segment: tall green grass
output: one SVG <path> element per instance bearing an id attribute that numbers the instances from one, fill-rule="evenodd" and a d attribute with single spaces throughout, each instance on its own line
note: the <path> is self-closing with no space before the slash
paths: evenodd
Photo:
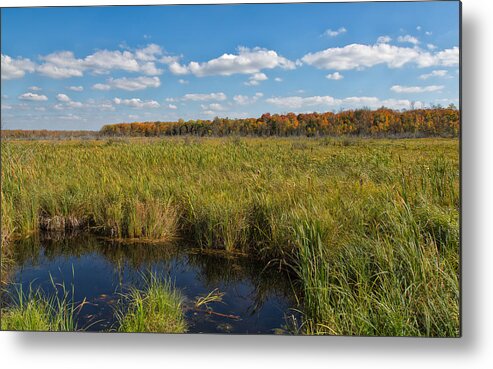
<path id="1" fill-rule="evenodd" d="M 55 285 L 52 279 L 52 285 L 55 291 L 52 295 L 48 295 L 39 289 L 34 290 L 30 287 L 26 294 L 19 285 L 16 289 L 16 292 L 10 297 L 13 301 L 9 306 L 2 309 L 0 321 L 1 330 L 30 331 L 51 331 L 55 332 L 64 331 L 75 331 L 80 330 L 77 326 L 76 320 L 77 314 L 84 303 L 76 304 L 73 300 L 73 291 L 68 291 L 64 285 Z"/>
<path id="2" fill-rule="evenodd" d="M 204 248 L 214 248 L 252 253 L 264 263 L 274 263 L 291 268 L 298 278 L 307 333 L 417 335 L 457 335 L 459 330 L 458 310 L 459 230 L 459 152 L 457 139 L 386 139 L 230 138 L 168 139 L 147 139 L 75 141 L 2 142 L 2 228 L 13 238 L 46 229 L 64 231 L 77 228 L 116 238 L 136 238 L 150 241 L 183 238 Z"/>
<path id="3" fill-rule="evenodd" d="M 145 280 L 145 286 L 142 290 L 135 288 L 130 289 L 128 293 L 124 294 L 119 308 L 116 313 L 119 326 L 117 331 L 124 332 L 131 332 L 174 333 L 185 333 L 187 328 L 182 307 L 183 303 L 183 298 L 179 291 L 174 288 L 170 281 L 166 280 L 160 280 L 156 275 L 151 273 Z"/>

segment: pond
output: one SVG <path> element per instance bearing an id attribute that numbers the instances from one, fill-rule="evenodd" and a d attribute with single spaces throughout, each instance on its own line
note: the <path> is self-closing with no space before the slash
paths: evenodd
<path id="1" fill-rule="evenodd" d="M 15 268 L 10 277 L 10 293 L 15 294 L 14 290 L 20 286 L 26 291 L 39 288 L 49 295 L 55 291 L 50 278 L 56 283 L 64 284 L 69 291 L 73 288 L 75 301 L 87 301 L 77 316 L 77 326 L 88 331 L 113 331 L 118 328 L 114 312 L 122 293 L 132 287 L 142 288 L 145 275 L 152 271 L 162 278 L 169 278 L 185 297 L 184 310 L 190 333 L 276 334 L 289 334 L 287 327 L 297 319 L 297 314 L 291 308 L 295 306 L 292 285 L 287 274 L 277 268 L 265 268 L 264 264 L 246 256 L 206 252 L 184 244 L 148 244 L 112 242 L 89 235 L 78 235 L 74 237 L 31 238 L 16 242 L 14 249 Z M 204 296 L 216 289 L 223 293 L 222 302 L 216 302 L 210 305 L 212 312 L 194 307 L 194 301 L 199 296 Z"/>

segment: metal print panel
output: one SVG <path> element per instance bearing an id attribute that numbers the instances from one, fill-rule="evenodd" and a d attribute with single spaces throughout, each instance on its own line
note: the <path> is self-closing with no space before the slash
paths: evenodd
<path id="1" fill-rule="evenodd" d="M 395 336 L 460 337 L 460 3 L 456 1 L 392 2 L 1 8 L 1 330 L 25 331 Z"/>

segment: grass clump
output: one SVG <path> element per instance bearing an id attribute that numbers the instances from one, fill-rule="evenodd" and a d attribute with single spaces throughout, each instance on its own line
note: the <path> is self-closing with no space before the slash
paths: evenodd
<path id="1" fill-rule="evenodd" d="M 13 297 L 13 305 L 2 309 L 0 321 L 1 330 L 26 331 L 48 331 L 57 332 L 64 331 L 69 332 L 79 330 L 77 326 L 76 319 L 77 314 L 84 303 L 77 304 L 69 297 L 74 295 L 68 292 L 63 284 L 60 291 L 58 291 L 51 296 L 48 296 L 39 289 L 34 290 L 30 287 L 27 295 L 20 286 L 16 288 L 16 292 Z M 53 287 L 55 285 L 52 280 Z"/>
<path id="2" fill-rule="evenodd" d="M 119 323 L 118 332 L 161 333 L 186 333 L 187 327 L 182 308 L 183 298 L 179 291 L 174 288 L 169 280 L 160 280 L 154 273 L 145 279 L 145 286 L 142 290 L 135 288 L 130 289 L 128 293 L 123 295 L 122 303 L 116 315 Z"/>

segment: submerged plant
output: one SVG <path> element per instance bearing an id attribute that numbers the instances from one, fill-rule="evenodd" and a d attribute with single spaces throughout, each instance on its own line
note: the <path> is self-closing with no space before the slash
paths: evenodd
<path id="1" fill-rule="evenodd" d="M 222 302 L 222 299 L 225 293 L 221 292 L 216 288 L 205 296 L 201 296 L 196 298 L 195 303 L 195 308 L 199 308 L 203 306 L 207 309 L 211 308 L 207 305 L 214 302 Z"/>

